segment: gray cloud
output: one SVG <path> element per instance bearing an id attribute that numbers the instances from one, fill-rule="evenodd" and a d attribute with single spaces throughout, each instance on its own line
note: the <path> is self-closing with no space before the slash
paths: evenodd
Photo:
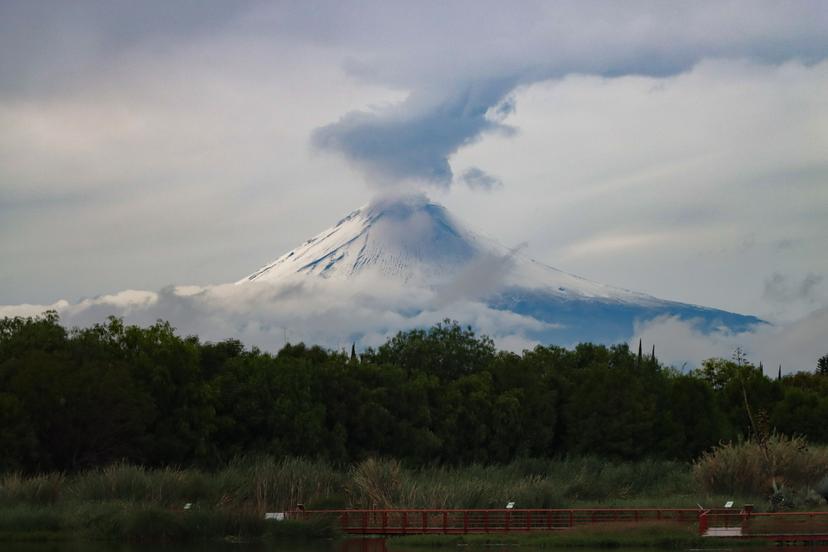
<path id="1" fill-rule="evenodd" d="M 821 284 L 824 279 L 821 275 L 810 273 L 800 279 L 777 272 L 774 273 L 764 280 L 763 298 L 771 302 L 784 304 L 795 301 L 811 304 L 816 303 L 820 297 L 819 289 Z"/>
<path id="2" fill-rule="evenodd" d="M 502 186 L 503 184 L 501 180 L 476 167 L 471 167 L 462 173 L 459 179 L 472 190 L 491 191 Z"/>
<path id="3" fill-rule="evenodd" d="M 488 254 L 479 256 L 469 263 L 450 280 L 435 289 L 436 301 L 441 304 L 449 303 L 460 300 L 482 300 L 504 285 L 507 276 L 514 267 L 514 255 L 526 246 L 521 244 L 503 255 Z"/>
<path id="4" fill-rule="evenodd" d="M 817 61 L 828 55 L 828 39 L 817 21 L 828 24 L 828 13 L 816 2 L 799 2 L 780 10 L 780 5 L 702 2 L 691 5 L 643 3 L 620 5 L 607 2 L 563 2 L 545 5 L 523 5 L 523 10 L 507 9 L 489 4 L 483 9 L 489 22 L 460 17 L 449 35 L 439 22 L 429 29 L 419 27 L 403 10 L 380 10 L 386 30 L 377 34 L 387 40 L 389 30 L 400 32 L 382 47 L 390 52 L 351 59 L 348 66 L 356 77 L 409 90 L 412 95 L 404 102 L 378 111 L 353 111 L 317 131 L 313 141 L 319 148 L 339 152 L 365 172 L 369 179 L 381 185 L 396 184 L 401 180 L 423 181 L 445 187 L 453 181 L 449 159 L 461 146 L 471 143 L 497 124 L 492 120 L 514 111 L 514 98 L 502 101 L 518 86 L 575 73 L 586 73 L 612 77 L 631 75 L 665 76 L 680 73 L 705 58 L 736 57 L 775 63 L 791 59 Z M 432 7 L 429 15 L 433 21 L 459 16 L 455 7 Z"/>
<path id="5" fill-rule="evenodd" d="M 0 90 L 4 95 L 25 98 L 43 95 L 52 96 L 82 87 L 92 75 L 111 70 L 110 61 L 129 54 L 131 50 L 151 44 L 157 49 L 170 51 L 181 43 L 223 33 L 240 17 L 251 9 L 253 3 L 248 1 L 226 2 L 222 0 L 187 0 L 172 2 L 145 2 L 86 0 L 71 1 L 47 0 L 38 2 L 18 1 L 0 2 Z"/>
<path id="6" fill-rule="evenodd" d="M 405 180 L 414 180 L 449 187 L 453 177 L 448 158 L 461 147 L 475 141 L 482 133 L 498 130 L 508 132 L 508 128 L 487 116 L 489 109 L 499 103 L 515 87 L 516 81 L 508 78 L 494 80 L 473 82 L 448 96 L 440 97 L 436 105 L 431 104 L 432 99 L 414 94 L 402 104 L 374 112 L 357 111 L 348 113 L 339 121 L 316 130 L 313 135 L 313 144 L 320 149 L 340 152 L 364 170 L 372 182 L 391 186 Z"/>

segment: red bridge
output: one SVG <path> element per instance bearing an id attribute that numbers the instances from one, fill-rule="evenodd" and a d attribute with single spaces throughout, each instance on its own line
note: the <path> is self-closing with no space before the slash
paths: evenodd
<path id="1" fill-rule="evenodd" d="M 828 542 L 828 511 L 816 512 L 785 512 L 757 513 L 749 511 L 734 512 L 735 511 L 704 511 L 699 516 L 699 531 L 702 536 L 768 540 L 776 542 Z"/>
<path id="2" fill-rule="evenodd" d="M 383 509 L 361 510 L 294 510 L 287 513 L 287 518 L 306 520 L 322 517 L 334 517 L 345 534 L 384 536 L 418 534 L 481 534 L 547 532 L 605 523 L 622 522 L 626 524 L 649 521 L 670 521 L 697 525 L 700 536 L 747 539 L 761 539 L 779 542 L 828 542 L 828 512 L 792 512 L 756 513 L 751 510 L 716 509 L 706 510 L 689 508 L 679 509 L 650 508 L 630 509 L 607 508 L 603 509 Z"/>
<path id="3" fill-rule="evenodd" d="M 637 522 L 651 520 L 672 520 L 678 522 L 696 522 L 702 510 L 696 509 L 645 509 L 395 509 L 373 510 L 296 510 L 288 513 L 290 519 L 310 519 L 321 516 L 336 517 L 344 533 L 359 535 L 451 534 L 470 534 L 551 531 L 598 523 L 613 522 Z"/>

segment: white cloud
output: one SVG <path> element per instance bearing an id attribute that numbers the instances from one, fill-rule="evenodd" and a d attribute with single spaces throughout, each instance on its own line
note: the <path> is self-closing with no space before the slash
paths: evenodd
<path id="1" fill-rule="evenodd" d="M 456 172 L 473 165 L 498 175 L 505 185 L 491 194 L 475 194 L 459 187 L 442 198 L 448 208 L 476 227 L 508 243 L 528 242 L 527 253 L 556 267 L 600 281 L 672 299 L 776 318 L 779 306 L 768 300 L 763 282 L 772 274 L 828 276 L 824 239 L 828 232 L 828 163 L 824 154 L 828 138 L 828 96 L 817 91 L 828 89 L 828 61 L 809 66 L 794 62 L 778 65 L 757 64 L 740 60 L 704 61 L 686 73 L 664 78 L 633 76 L 615 78 L 575 75 L 520 88 L 515 95 L 516 110 L 503 121 L 519 130 L 513 137 L 489 136 L 459 151 L 451 160 Z M 797 318 L 824 303 L 791 306 L 786 319 Z"/>
<path id="2" fill-rule="evenodd" d="M 828 326 L 828 307 L 813 311 L 802 318 L 790 323 L 760 327 L 755 332 L 735 333 L 722 331 L 706 334 L 700 332 L 694 323 L 682 321 L 672 318 L 662 318 L 640 324 L 630 342 L 630 346 L 636 346 L 640 338 L 649 347 L 654 344 L 660 361 L 680 367 L 687 363 L 688 368 L 698 366 L 702 360 L 713 357 L 730 358 L 737 347 L 743 348 L 751 362 L 764 365 L 767 374 L 775 375 L 780 364 L 784 373 L 807 370 L 814 370 L 817 360 L 828 352 L 825 337 Z"/>
<path id="3" fill-rule="evenodd" d="M 279 57 L 262 52 L 246 57 L 257 45 L 240 39 L 193 44 L 160 60 L 155 52 L 135 52 L 120 65 L 94 74 L 86 92 L 25 99 L 0 97 L 0 256 L 15 261 L 0 263 L 0 301 L 46 301 L 61 297 L 91 296 L 128 287 L 156 287 L 175 282 L 211 283 L 232 280 L 274 255 L 299 243 L 368 198 L 360 177 L 341 161 L 311 152 L 308 142 L 311 131 L 349 109 L 369 103 L 395 101 L 401 94 L 383 87 L 358 82 L 344 74 L 336 59 L 314 48 L 284 47 Z"/>
<path id="4" fill-rule="evenodd" d="M 500 347 L 521 349 L 536 343 L 525 334 L 555 327 L 514 313 L 492 309 L 474 299 L 453 301 L 447 305 L 436 292 L 407 285 L 400 288 L 377 279 L 347 286 L 320 279 L 316 281 L 296 280 L 275 285 L 267 283 L 228 284 L 215 286 L 182 286 L 165 288 L 158 292 L 131 290 L 72 303 L 62 301 L 49 305 L 0 306 L 0 316 L 35 316 L 48 309 L 57 310 L 65 326 L 86 326 L 100 322 L 110 315 L 123 317 L 127 323 L 146 325 L 160 319 L 169 321 L 183 335 L 197 335 L 205 340 L 240 339 L 247 345 L 276 351 L 283 345 L 285 337 L 291 342 L 303 341 L 336 349 L 347 348 L 353 340 L 362 346 L 377 346 L 400 330 L 430 326 L 446 318 L 456 320 L 492 337 Z"/>
<path id="5" fill-rule="evenodd" d="M 61 301 L 51 305 L 0 306 L 0 316 L 34 316 L 48 309 L 56 310 L 66 326 L 86 326 L 103 321 L 109 315 L 123 317 L 127 323 L 149 325 L 159 319 L 168 320 L 182 335 L 197 335 L 204 340 L 215 341 L 236 337 L 247 345 L 275 351 L 287 341 L 322 345 L 334 349 L 348 349 L 352 341 L 362 347 L 379 345 L 400 330 L 428 327 L 446 318 L 453 319 L 493 338 L 498 348 L 519 352 L 540 343 L 536 336 L 556 326 L 509 312 L 492 309 L 472 298 L 446 303 L 438 292 L 407 285 L 402 289 L 379 280 L 363 282 L 355 288 L 321 279 L 317 281 L 298 280 L 277 285 L 262 283 L 170 287 L 157 292 L 129 290 L 73 303 Z M 728 357 L 740 346 L 754 363 L 762 362 L 771 375 L 781 363 L 784 372 L 813 369 L 817 359 L 827 353 L 824 339 L 828 324 L 828 308 L 822 308 L 793 323 L 762 326 L 751 332 L 735 333 L 724 330 L 705 334 L 693 322 L 667 317 L 639 323 L 629 343 L 634 349 L 641 338 L 647 350 L 654 344 L 659 361 L 679 367 L 695 368 L 707 357 Z"/>

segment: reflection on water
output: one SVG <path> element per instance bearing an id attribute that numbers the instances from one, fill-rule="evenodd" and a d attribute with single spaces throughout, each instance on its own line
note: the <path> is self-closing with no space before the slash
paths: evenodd
<path id="1" fill-rule="evenodd" d="M 312 544 L 296 543 L 235 543 L 206 541 L 186 544 L 122 544 L 103 542 L 58 542 L 14 543 L 0 542 L 1 552 L 197 552 L 329 552 L 386 552 L 382 539 L 355 539 L 334 543 L 316 543 Z"/>
<path id="2" fill-rule="evenodd" d="M 187 544 L 120 544 L 101 542 L 59 542 L 37 543 L 0 543 L 0 548 L 4 552 L 197 552 L 336 552 L 387 552 L 384 539 L 350 539 L 334 543 L 297 544 L 293 543 L 244 543 L 202 542 Z M 748 547 L 740 547 L 738 542 L 734 542 L 733 546 L 714 550 L 726 550 L 730 552 L 779 552 L 779 547 L 758 548 L 754 546 Z M 528 546 L 512 547 L 497 546 L 494 550 L 498 552 L 508 552 L 512 549 L 517 549 L 521 552 L 550 552 L 549 549 L 534 549 Z M 828 546 L 808 546 L 807 552 L 828 552 Z M 607 552 L 603 549 L 577 548 L 577 552 Z M 624 552 L 653 552 L 654 548 L 640 549 L 623 549 Z M 427 552 L 433 549 L 412 547 L 411 552 Z M 402 547 L 394 547 L 395 552 L 406 552 Z M 800 547 L 794 547 L 789 550 L 796 551 Z M 558 551 L 565 552 L 565 548 Z"/>

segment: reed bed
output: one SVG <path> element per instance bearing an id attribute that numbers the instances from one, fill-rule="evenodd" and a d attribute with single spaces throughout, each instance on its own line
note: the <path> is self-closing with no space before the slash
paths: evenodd
<path id="1" fill-rule="evenodd" d="M 665 461 L 611 462 L 591 457 L 551 460 L 527 459 L 500 466 L 430 467 L 408 470 L 395 461 L 368 460 L 353 468 L 346 492 L 348 506 L 363 508 L 386 508 L 394 506 L 433 508 L 501 508 L 508 502 L 516 502 L 518 507 L 535 508 L 571 507 L 580 505 L 673 506 L 680 499 L 680 506 L 694 507 L 709 497 L 700 497 L 690 464 Z"/>
<path id="2" fill-rule="evenodd" d="M 0 506 L 111 502 L 155 505 L 167 508 L 179 508 L 188 503 L 214 508 L 229 508 L 254 512 L 285 511 L 301 503 L 310 508 L 381 508 L 404 507 L 444 508 L 494 508 L 515 501 L 520 507 L 537 508 L 565 507 L 580 504 L 674 505 L 677 498 L 684 497 L 693 504 L 708 493 L 731 493 L 734 488 L 727 485 L 699 486 L 710 479 L 699 478 L 713 458 L 721 464 L 721 453 L 717 456 L 705 456 L 694 469 L 690 464 L 666 461 L 614 462 L 588 457 L 543 460 L 533 459 L 519 460 L 507 465 L 434 466 L 411 469 L 392 459 L 368 459 L 352 467 L 338 468 L 322 460 L 260 457 L 240 459 L 217 471 L 170 468 L 151 469 L 122 463 L 73 475 L 49 474 L 26 477 L 13 473 L 0 476 Z M 754 487 L 746 486 L 735 489 L 749 495 Z"/>
<path id="3" fill-rule="evenodd" d="M 216 471 L 171 468 L 152 469 L 121 463 L 72 475 L 48 474 L 26 477 L 16 473 L 0 475 L 0 531 L 61 532 L 118 540 L 183 540 L 231 535 L 238 538 L 258 538 L 279 532 L 284 536 L 332 535 L 335 522 L 323 519 L 318 526 L 264 523 L 264 512 L 286 511 L 301 504 L 310 509 L 367 508 L 501 508 L 511 501 L 519 508 L 591 507 L 677 507 L 716 506 L 728 499 L 760 504 L 760 499 L 713 495 L 699 485 L 698 470 L 689 464 L 664 461 L 612 462 L 590 457 L 555 459 L 526 459 L 499 466 L 472 465 L 461 467 L 439 466 L 409 468 L 392 459 L 368 459 L 351 467 L 337 467 L 320 459 L 254 457 L 239 459 Z"/>

